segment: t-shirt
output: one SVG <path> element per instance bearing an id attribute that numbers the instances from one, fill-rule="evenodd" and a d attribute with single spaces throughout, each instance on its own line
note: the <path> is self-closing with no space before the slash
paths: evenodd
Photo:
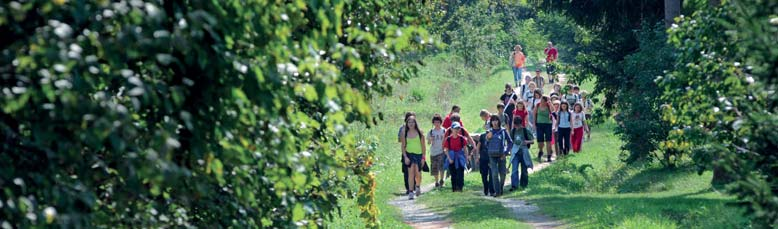
<path id="1" fill-rule="evenodd" d="M 528 115 L 528 111 L 526 110 L 521 110 L 516 109 L 513 113 L 514 117 L 519 116 L 517 117 L 521 117 L 523 126 L 527 126 L 526 125 L 527 120 L 526 120 Z"/>
<path id="2" fill-rule="evenodd" d="M 537 112 L 536 123 L 541 124 L 551 124 L 552 122 L 550 116 L 551 118 L 551 113 L 549 108 L 538 108 Z"/>
<path id="3" fill-rule="evenodd" d="M 525 61 L 525 56 L 522 52 L 518 52 L 514 51 L 513 56 L 513 66 L 516 67 L 520 67 L 518 68 L 524 67 Z"/>
<path id="4" fill-rule="evenodd" d="M 556 48 L 548 48 L 544 49 L 544 52 L 547 56 L 546 60 L 548 64 L 549 63 L 553 62 L 557 59 L 558 55 L 558 52 Z"/>
<path id="5" fill-rule="evenodd" d="M 443 143 L 443 147 L 453 151 L 458 151 L 463 150 L 466 145 L 467 140 L 462 135 L 458 135 L 456 136 L 451 136 L 444 141 Z"/>
<path id="6" fill-rule="evenodd" d="M 577 128 L 582 127 L 585 120 L 585 116 L 583 112 L 578 113 L 574 112 L 572 114 L 572 128 Z"/>
<path id="7" fill-rule="evenodd" d="M 570 119 L 571 115 L 570 112 L 558 112 L 558 117 L 559 128 L 570 128 L 571 126 Z"/>
<path id="8" fill-rule="evenodd" d="M 566 101 L 567 101 L 571 108 L 575 103 L 577 103 L 580 98 L 579 95 L 575 94 L 566 94 L 564 97 Z"/>
<path id="9" fill-rule="evenodd" d="M 449 113 L 445 118 L 442 124 L 443 128 L 448 129 L 450 128 L 452 124 L 451 117 L 452 113 Z M 459 121 L 461 126 L 464 127 L 464 124 L 461 120 Z"/>
<path id="10" fill-rule="evenodd" d="M 503 112 L 508 113 L 512 113 L 515 108 L 515 104 L 511 101 L 514 101 L 519 100 L 518 95 L 511 93 L 513 94 L 508 95 L 504 94 L 500 97 L 501 102 L 505 105 L 505 108 Z"/>
<path id="11" fill-rule="evenodd" d="M 460 131 L 460 135 L 465 136 L 470 136 L 468 131 L 463 127 L 462 127 Z M 451 129 L 446 129 L 445 136 L 447 136 L 451 135 Z"/>
<path id="12" fill-rule="evenodd" d="M 445 129 L 442 128 L 437 130 L 433 128 L 429 131 L 428 138 L 431 143 L 431 146 L 430 155 L 433 156 L 439 155 L 443 153 L 443 141 L 445 134 Z"/>

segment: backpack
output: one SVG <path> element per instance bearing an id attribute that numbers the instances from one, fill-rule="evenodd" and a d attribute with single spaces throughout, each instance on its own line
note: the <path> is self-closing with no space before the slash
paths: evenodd
<path id="1" fill-rule="evenodd" d="M 565 100 L 568 102 L 569 106 L 573 106 L 580 98 L 579 99 L 579 95 L 571 94 L 567 94 L 569 95 L 565 95 Z"/>
<path id="2" fill-rule="evenodd" d="M 449 150 L 451 145 L 450 141 L 452 137 L 453 136 L 448 136 L 446 139 L 447 142 L 449 146 Z M 460 143 L 463 147 L 463 150 L 465 146 L 463 137 L 459 137 L 460 141 Z"/>
<path id="3" fill-rule="evenodd" d="M 496 157 L 503 156 L 504 154 L 504 150 L 505 132 L 507 132 L 503 129 L 499 129 L 501 130 L 496 133 L 492 132 L 492 138 L 488 140 L 487 147 L 489 156 L 492 157 Z"/>

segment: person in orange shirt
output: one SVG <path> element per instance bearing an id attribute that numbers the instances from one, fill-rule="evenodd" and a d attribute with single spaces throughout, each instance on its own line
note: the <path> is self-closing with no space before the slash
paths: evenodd
<path id="1" fill-rule="evenodd" d="M 522 53 L 522 48 L 520 45 L 516 45 L 511 53 L 510 58 L 510 63 L 512 67 L 514 76 L 515 86 L 516 87 L 518 87 L 521 79 L 522 79 L 522 72 L 525 64 L 526 58 L 523 52 Z"/>

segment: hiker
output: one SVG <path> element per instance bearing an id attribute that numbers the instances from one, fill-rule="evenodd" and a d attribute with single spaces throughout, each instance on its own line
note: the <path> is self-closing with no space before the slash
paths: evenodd
<path id="1" fill-rule="evenodd" d="M 543 151 L 543 147 L 546 146 L 546 152 L 548 152 L 547 158 L 549 163 L 551 161 L 552 153 L 551 148 L 552 148 L 551 144 L 547 144 L 551 141 L 552 129 L 551 107 L 548 96 L 542 96 L 539 103 L 538 103 L 533 111 L 534 122 L 535 124 L 536 136 L 539 148 L 538 157 L 539 161 L 542 161 Z"/>
<path id="2" fill-rule="evenodd" d="M 476 137 L 477 140 L 475 149 L 479 158 L 479 169 L 483 186 L 483 192 L 485 196 L 491 196 L 495 194 L 494 187 L 492 183 L 493 179 L 491 176 L 491 170 L 489 166 L 490 158 L 488 154 L 487 143 L 487 132 L 489 131 L 488 129 L 481 134 Z"/>
<path id="3" fill-rule="evenodd" d="M 561 102 L 558 98 L 551 99 L 552 109 L 551 115 L 552 119 L 552 134 L 551 143 L 553 151 L 554 152 L 551 153 L 556 152 L 557 157 L 562 156 L 560 153 L 561 152 L 559 147 L 558 146 L 557 142 L 559 138 L 558 133 L 559 135 L 558 130 L 556 127 L 558 120 L 557 112 L 559 111 Z"/>
<path id="4" fill-rule="evenodd" d="M 585 120 L 591 120 L 594 107 L 593 101 L 592 100 L 588 98 L 588 92 L 584 90 L 584 91 L 581 92 L 581 100 L 584 110 L 585 116 Z M 591 130 L 587 129 L 586 134 L 586 141 L 592 140 L 591 139 Z"/>
<path id="5" fill-rule="evenodd" d="M 529 126 L 533 131 L 534 132 L 536 131 L 535 116 L 534 114 L 535 108 L 541 101 L 542 95 L 542 90 L 538 89 L 535 89 L 531 98 L 526 101 L 527 107 L 527 109 L 530 115 L 529 116 L 528 121 L 527 123 L 531 126 Z"/>
<path id="6" fill-rule="evenodd" d="M 526 120 L 529 114 L 527 110 L 524 102 L 520 101 L 516 101 L 515 104 L 516 108 L 514 110 L 513 115 L 513 119 L 516 119 L 517 117 L 521 118 L 522 122 L 522 128 L 526 127 Z"/>
<path id="7" fill-rule="evenodd" d="M 515 87 L 518 87 L 521 79 L 523 69 L 525 64 L 526 58 L 523 52 L 522 53 L 522 48 L 520 45 L 516 45 L 511 53 L 510 58 L 509 60 L 513 70 L 515 85 Z"/>
<path id="8" fill-rule="evenodd" d="M 409 195 L 410 191 L 408 180 L 408 168 L 406 164 L 405 165 L 404 154 L 402 150 L 401 153 L 401 164 L 402 168 L 403 178 L 405 185 L 406 192 L 405 195 Z M 397 142 L 402 144 L 402 139 L 406 124 L 404 123 L 399 129 L 397 137 Z M 410 116 L 415 116 L 415 112 L 406 112 L 404 116 L 406 121 L 407 121 Z"/>
<path id="9" fill-rule="evenodd" d="M 458 105 L 454 105 L 451 110 L 449 114 L 444 119 L 442 127 L 446 129 L 449 129 L 451 126 L 452 121 L 451 118 L 452 114 L 456 113 L 460 113 L 461 109 Z M 460 123 L 461 125 L 461 120 Z"/>
<path id="10" fill-rule="evenodd" d="M 527 74 L 524 78 L 524 85 L 523 83 L 520 92 L 520 97 L 525 98 L 524 95 L 528 93 L 529 91 L 530 95 L 532 90 L 529 89 L 529 85 L 531 81 L 532 83 L 532 77 L 528 75 Z"/>
<path id="11" fill-rule="evenodd" d="M 529 149 L 534 140 L 531 131 L 523 125 L 525 122 L 521 116 L 517 116 L 513 118 L 514 124 L 514 129 L 512 129 L 510 135 L 513 140 L 514 145 L 511 151 L 511 185 L 510 192 L 517 190 L 519 187 L 526 188 L 528 184 L 528 168 L 533 168 L 533 164 L 530 157 Z M 521 166 L 521 173 L 519 176 L 519 166 Z"/>
<path id="12" fill-rule="evenodd" d="M 416 116 L 412 114 L 406 121 L 405 129 L 403 135 L 402 142 L 402 146 L 404 161 L 408 167 L 409 199 L 413 200 L 417 196 L 421 194 L 420 186 L 421 178 L 420 170 L 424 159 L 426 155 L 426 148 L 424 136 L 420 130 L 416 122 Z"/>
<path id="13" fill-rule="evenodd" d="M 507 122 L 511 120 L 511 118 L 505 110 L 507 110 L 506 106 L 502 103 L 499 103 L 495 106 L 497 106 L 498 113 L 497 114 L 500 119 L 502 126 L 501 127 L 507 129 L 505 130 L 510 130 L 510 126 Z M 511 106 L 515 107 L 515 105 L 513 105 Z"/>
<path id="14" fill-rule="evenodd" d="M 456 122 L 460 123 L 460 129 L 461 127 L 460 135 L 461 135 L 466 138 L 467 142 L 466 146 L 470 147 L 475 145 L 474 141 L 467 130 L 462 123 L 460 114 L 458 113 L 454 113 L 450 115 L 450 117 L 451 123 Z M 446 131 L 445 136 L 447 137 L 451 135 L 451 130 L 449 127 Z"/>
<path id="15" fill-rule="evenodd" d="M 502 124 L 498 115 L 494 114 L 490 117 L 491 129 L 488 130 L 486 138 L 487 142 L 486 146 L 490 161 L 489 166 L 491 170 L 492 183 L 494 187 L 495 194 L 491 196 L 497 197 L 503 195 L 503 187 L 507 171 L 506 170 L 506 162 L 505 160 L 510 151 L 513 146 L 513 141 L 510 136 L 504 128 L 502 128 Z"/>
<path id="16" fill-rule="evenodd" d="M 558 56 L 558 52 L 556 48 L 554 47 L 553 43 L 549 41 L 547 46 L 544 50 L 544 54 L 546 54 L 546 60 L 547 74 L 549 77 L 549 82 L 553 84 L 555 80 L 558 80 L 555 70 L 556 70 L 555 62 L 556 62 Z"/>
<path id="17" fill-rule="evenodd" d="M 466 166 L 467 154 L 466 150 L 465 137 L 460 134 L 462 129 L 462 128 L 459 122 L 452 122 L 452 125 L 450 129 L 451 133 L 443 143 L 444 151 L 448 152 L 448 163 L 447 167 L 451 174 L 452 192 L 461 192 L 464 185 L 464 171 Z"/>
<path id="18" fill-rule="evenodd" d="M 536 88 L 541 90 L 542 91 L 545 84 L 544 78 L 541 76 L 541 72 L 540 68 L 537 68 L 535 72 L 536 72 L 536 74 L 533 78 L 532 81 L 536 84 Z"/>
<path id="19" fill-rule="evenodd" d="M 585 115 L 583 111 L 583 107 L 581 103 L 576 103 L 573 108 L 572 119 L 572 124 L 573 132 L 571 137 L 572 149 L 574 153 L 580 152 L 582 139 L 584 134 L 584 130 L 590 129 L 586 123 Z"/>
<path id="20" fill-rule="evenodd" d="M 435 180 L 435 187 L 442 187 L 444 184 L 444 175 L 443 164 L 446 159 L 446 155 L 443 149 L 443 142 L 445 131 L 442 127 L 442 119 L 439 114 L 435 114 L 432 119 L 433 127 L 429 132 L 427 136 L 428 140 L 427 141 L 430 147 L 430 157 L 432 161 L 430 171 Z"/>
<path id="21" fill-rule="evenodd" d="M 505 92 L 500 98 L 502 104 L 504 105 L 503 108 L 498 108 L 498 112 L 501 116 L 503 112 L 504 113 L 508 114 L 506 122 L 502 122 L 510 129 L 511 124 L 510 120 L 513 118 L 509 115 L 512 114 L 514 109 L 515 109 L 515 103 L 512 101 L 520 100 L 519 96 L 515 94 L 515 92 L 514 88 L 512 88 L 510 84 L 506 84 L 505 87 Z"/>
<path id="22" fill-rule="evenodd" d="M 482 109 L 479 114 L 479 116 L 484 123 L 483 126 L 484 131 L 489 129 L 489 121 L 490 113 L 488 110 L 484 109 Z"/>
<path id="23" fill-rule="evenodd" d="M 579 96 L 578 92 L 580 88 L 577 86 L 573 86 L 571 91 L 568 92 L 568 94 L 564 95 L 563 98 L 565 100 L 569 103 L 567 104 L 574 104 L 578 103 L 580 99 L 580 94 Z"/>
<path id="24" fill-rule="evenodd" d="M 552 89 L 552 96 L 555 92 L 557 95 L 561 95 L 562 94 L 561 90 L 562 88 L 560 84 L 558 83 L 554 83 Z"/>
<path id="25" fill-rule="evenodd" d="M 534 92 L 537 88 L 536 84 L 533 82 L 529 82 L 528 85 L 528 90 L 527 90 L 522 94 L 522 98 L 524 102 L 528 101 L 532 99 L 534 95 Z M 530 105 L 528 104 L 524 104 L 528 106 L 528 111 L 529 110 L 531 110 L 529 107 Z"/>
<path id="26" fill-rule="evenodd" d="M 557 144 L 559 148 L 557 155 L 568 155 L 571 145 L 571 131 L 572 115 L 569 108 L 569 104 L 565 101 L 561 101 L 560 108 L 557 113 L 557 117 L 556 127 L 558 134 L 557 140 Z"/>

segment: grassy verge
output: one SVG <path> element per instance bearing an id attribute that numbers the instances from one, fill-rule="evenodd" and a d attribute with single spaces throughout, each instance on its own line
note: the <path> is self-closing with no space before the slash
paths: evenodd
<path id="1" fill-rule="evenodd" d="M 592 141 L 585 143 L 582 153 L 568 157 L 531 176 L 529 189 L 520 193 L 514 193 L 508 197 L 527 199 L 540 206 L 545 214 L 569 223 L 572 228 L 735 228 L 748 227 L 748 220 L 742 217 L 738 209 L 728 205 L 734 199 L 713 190 L 710 184 L 711 173 L 699 175 L 690 168 L 666 169 L 650 163 L 639 165 L 625 165 L 618 158 L 621 141 L 611 133 L 614 123 L 610 122 L 593 129 Z"/>

